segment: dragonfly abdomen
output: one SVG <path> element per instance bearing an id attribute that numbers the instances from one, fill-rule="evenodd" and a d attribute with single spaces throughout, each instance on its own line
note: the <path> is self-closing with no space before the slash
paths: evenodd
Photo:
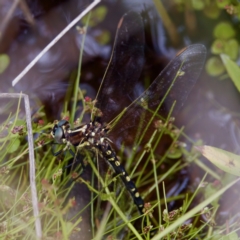
<path id="1" fill-rule="evenodd" d="M 103 157 L 111 166 L 114 170 L 117 175 L 119 175 L 124 184 L 132 197 L 134 202 L 138 209 L 141 214 L 143 214 L 144 202 L 144 201 L 140 195 L 137 188 L 135 184 L 131 179 L 124 167 L 119 161 L 114 150 L 112 149 L 111 145 L 107 142 L 105 142 L 105 144 L 98 146 L 98 147 L 101 152 Z"/>

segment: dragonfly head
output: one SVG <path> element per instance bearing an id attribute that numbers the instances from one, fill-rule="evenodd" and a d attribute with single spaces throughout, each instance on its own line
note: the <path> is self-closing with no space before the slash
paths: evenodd
<path id="1" fill-rule="evenodd" d="M 54 139 L 57 143 L 64 143 L 66 140 L 66 133 L 65 135 L 66 131 L 70 128 L 69 122 L 65 120 L 60 120 L 62 121 L 57 122 L 52 129 L 51 134 Z"/>

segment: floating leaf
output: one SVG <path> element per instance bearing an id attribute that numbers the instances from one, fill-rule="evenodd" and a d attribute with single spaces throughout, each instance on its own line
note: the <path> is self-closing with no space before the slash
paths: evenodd
<path id="1" fill-rule="evenodd" d="M 101 31 L 99 35 L 97 36 L 96 37 L 97 42 L 103 45 L 105 45 L 110 42 L 111 36 L 110 32 L 108 31 L 103 31 L 105 30 Z"/>
<path id="2" fill-rule="evenodd" d="M 224 47 L 224 53 L 228 55 L 232 60 L 236 60 L 239 54 L 239 48 L 238 41 L 235 39 L 231 39 L 229 40 L 228 40 Z"/>
<path id="3" fill-rule="evenodd" d="M 226 6 L 230 4 L 231 1 L 229 0 L 220 0 L 216 1 L 216 3 L 219 9 L 220 8 L 225 9 Z"/>
<path id="4" fill-rule="evenodd" d="M 198 10 L 203 10 L 205 6 L 205 5 L 204 1 L 200 0 L 192 0 L 192 5 L 193 9 Z"/>
<path id="5" fill-rule="evenodd" d="M 230 23 L 226 22 L 222 22 L 220 23 L 215 27 L 214 32 L 214 37 L 220 39 L 227 40 L 231 38 L 234 38 L 235 34 L 236 34 L 235 31 Z"/>
<path id="6" fill-rule="evenodd" d="M 240 77 L 239 79 L 240 74 L 240 70 L 239 66 L 226 55 L 224 54 L 222 54 L 220 55 L 224 65 L 225 65 L 225 67 L 229 75 L 239 92 L 240 92 Z"/>
<path id="7" fill-rule="evenodd" d="M 221 12 L 221 9 L 218 8 L 215 2 L 216 1 L 210 1 L 209 4 L 206 5 L 203 11 L 206 16 L 210 18 L 214 19 L 218 18 Z"/>
<path id="8" fill-rule="evenodd" d="M 226 41 L 220 39 L 216 39 L 213 43 L 211 47 L 211 52 L 214 54 L 218 54 L 223 53 L 225 47 Z"/>
<path id="9" fill-rule="evenodd" d="M 107 12 L 107 8 L 104 6 L 100 6 L 98 7 L 91 11 L 93 12 L 92 13 L 91 18 L 89 22 L 89 26 L 92 27 L 96 26 L 104 20 L 106 16 Z M 83 24 L 86 25 L 87 17 L 87 16 L 83 18 L 82 21 Z"/>
<path id="10" fill-rule="evenodd" d="M 215 165 L 222 170 L 231 174 L 235 175 L 240 176 L 240 156 L 224 150 L 217 148 L 205 145 L 200 147 L 201 146 L 194 147 L 201 152 L 203 156 L 204 156 Z"/>
<path id="11" fill-rule="evenodd" d="M 6 54 L 0 54 L 0 74 L 4 72 L 8 66 L 10 62 L 10 59 L 8 55 Z"/>
<path id="12" fill-rule="evenodd" d="M 213 76 L 217 76 L 221 74 L 225 71 L 225 68 L 222 62 L 219 57 L 212 57 L 210 58 L 209 58 L 206 64 L 206 71 L 207 71 L 209 75 Z"/>

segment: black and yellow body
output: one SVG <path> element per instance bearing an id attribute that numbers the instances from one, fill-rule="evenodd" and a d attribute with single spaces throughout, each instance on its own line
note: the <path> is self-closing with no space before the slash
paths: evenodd
<path id="1" fill-rule="evenodd" d="M 107 162 L 113 169 L 117 175 L 119 175 L 133 199 L 140 213 L 143 214 L 144 202 L 137 189 L 134 183 L 131 179 L 123 166 L 117 157 L 116 153 L 113 149 L 111 145 L 111 140 L 107 136 L 108 129 L 104 127 L 98 122 L 91 122 L 73 129 L 70 128 L 69 122 L 65 120 L 62 120 L 57 123 L 54 126 L 51 133 L 56 142 L 66 144 L 64 151 L 68 149 L 72 146 L 76 147 L 80 152 L 82 147 L 88 148 L 93 151 L 97 150 L 97 151 Z"/>

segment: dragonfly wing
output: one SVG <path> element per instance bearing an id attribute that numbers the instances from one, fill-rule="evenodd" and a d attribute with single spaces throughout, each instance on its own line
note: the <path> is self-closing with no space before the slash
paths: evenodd
<path id="1" fill-rule="evenodd" d="M 119 114 L 123 108 L 129 105 L 133 100 L 137 98 L 135 91 L 144 63 L 144 43 L 145 43 L 143 22 L 141 17 L 138 13 L 130 12 L 123 16 L 118 25 L 115 41 L 112 54 L 98 93 L 96 98 L 97 100 L 95 105 L 103 114 L 101 120 L 103 123 L 107 123 Z"/>
<path id="2" fill-rule="evenodd" d="M 116 139 L 117 137 L 120 143 L 137 131 L 143 131 L 152 117 L 152 114 L 161 103 L 158 113 L 165 119 L 174 102 L 177 101 L 173 111 L 172 116 L 175 116 L 184 103 L 187 97 L 197 80 L 201 72 L 204 65 L 206 54 L 206 48 L 200 44 L 194 44 L 196 45 L 191 45 L 186 48 L 171 61 L 157 77 L 147 90 L 131 104 L 121 118 L 116 124 L 109 134 L 111 139 Z M 141 127 L 139 124 L 141 118 L 143 119 Z M 129 138 L 129 142 L 133 140 Z M 151 127 L 153 129 L 153 123 Z"/>

